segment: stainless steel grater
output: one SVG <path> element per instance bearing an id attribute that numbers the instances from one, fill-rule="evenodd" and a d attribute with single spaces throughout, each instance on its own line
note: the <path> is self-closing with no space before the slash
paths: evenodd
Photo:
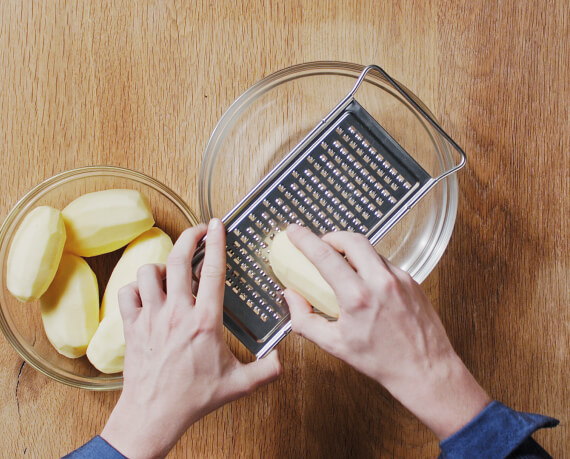
<path id="1" fill-rule="evenodd" d="M 441 180 L 463 167 L 466 160 L 465 153 L 421 107 L 379 66 L 368 66 L 362 72 L 353 88 L 341 102 L 257 185 L 223 218 L 227 232 L 227 267 L 224 303 L 224 325 L 258 358 L 264 357 L 292 329 L 288 309 L 282 295 L 282 286 L 273 274 L 268 261 L 271 240 L 275 233 L 285 228 L 290 222 L 304 225 L 318 234 L 342 230 L 363 233 L 374 245 L 394 226 L 410 208 Z M 355 99 L 356 92 L 369 71 L 376 71 L 427 120 L 460 156 L 459 164 L 436 177 L 430 176 Z M 199 253 L 194 260 L 195 265 L 204 253 Z"/>

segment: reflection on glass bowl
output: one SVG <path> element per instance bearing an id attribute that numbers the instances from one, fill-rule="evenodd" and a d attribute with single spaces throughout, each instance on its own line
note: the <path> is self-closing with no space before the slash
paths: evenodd
<path id="1" fill-rule="evenodd" d="M 280 161 L 353 87 L 364 66 L 339 62 L 314 62 L 291 67 L 273 74 L 256 83 L 234 102 L 224 114 L 213 131 L 204 154 L 200 171 L 200 207 L 202 218 L 222 217 Z M 406 215 L 376 246 L 377 251 L 393 263 L 408 271 L 418 282 L 422 282 L 434 268 L 445 250 L 454 226 L 458 201 L 457 177 L 453 175 L 443 180 Z M 361 105 L 434 177 L 453 167 L 455 160 L 438 132 L 421 117 L 416 109 L 399 94 L 377 73 L 372 72 L 365 80 L 356 96 Z M 430 112 L 414 94 L 405 90 L 425 111 Z"/>

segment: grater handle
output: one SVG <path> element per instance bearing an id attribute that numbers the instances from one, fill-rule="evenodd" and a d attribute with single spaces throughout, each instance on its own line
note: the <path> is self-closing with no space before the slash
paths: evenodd
<path id="1" fill-rule="evenodd" d="M 425 111 L 407 92 L 404 88 L 385 71 L 380 67 L 376 65 L 367 65 L 364 69 L 350 92 L 345 99 L 352 99 L 368 73 L 373 70 L 377 71 L 385 79 L 421 114 L 424 118 L 451 146 L 457 153 L 460 158 L 459 162 L 453 167 L 434 178 L 433 185 L 461 169 L 466 163 L 466 155 L 463 149 L 452 139 L 432 116 Z"/>

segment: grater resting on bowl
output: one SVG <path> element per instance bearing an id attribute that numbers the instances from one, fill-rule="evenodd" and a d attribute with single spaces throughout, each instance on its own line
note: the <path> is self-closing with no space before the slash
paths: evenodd
<path id="1" fill-rule="evenodd" d="M 271 240 L 275 233 L 285 228 L 290 223 L 302 224 L 320 235 L 332 231 L 344 230 L 362 233 L 375 245 L 407 212 L 441 180 L 460 169 L 466 163 L 465 153 L 421 107 L 381 67 L 369 66 L 362 71 L 353 88 L 337 106 L 268 174 L 222 219 L 227 230 L 225 295 L 224 300 L 224 325 L 258 358 L 264 357 L 291 329 L 289 312 L 282 295 L 282 286 L 274 275 L 268 261 Z M 460 156 L 459 164 L 434 178 L 421 167 L 355 99 L 356 92 L 369 71 L 376 71 L 419 113 Z M 204 251 L 197 253 L 194 260 L 195 267 Z"/>

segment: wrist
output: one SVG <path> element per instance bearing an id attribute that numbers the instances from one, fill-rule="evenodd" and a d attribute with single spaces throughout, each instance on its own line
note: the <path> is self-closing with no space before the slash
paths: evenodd
<path id="1" fill-rule="evenodd" d="M 126 400 L 123 393 L 111 414 L 100 436 L 122 454 L 132 459 L 140 459 L 161 458 L 166 456 L 178 438 L 176 433 L 167 432 L 172 423 L 166 423 L 156 419 L 156 414 L 146 406 L 135 401 Z"/>
<path id="2" fill-rule="evenodd" d="M 490 403 L 491 399 L 475 379 L 458 356 L 454 353 L 448 357 L 427 368 L 418 371 L 409 382 L 409 386 L 401 384 L 390 392 L 441 440 L 450 436 L 466 425 Z"/>

